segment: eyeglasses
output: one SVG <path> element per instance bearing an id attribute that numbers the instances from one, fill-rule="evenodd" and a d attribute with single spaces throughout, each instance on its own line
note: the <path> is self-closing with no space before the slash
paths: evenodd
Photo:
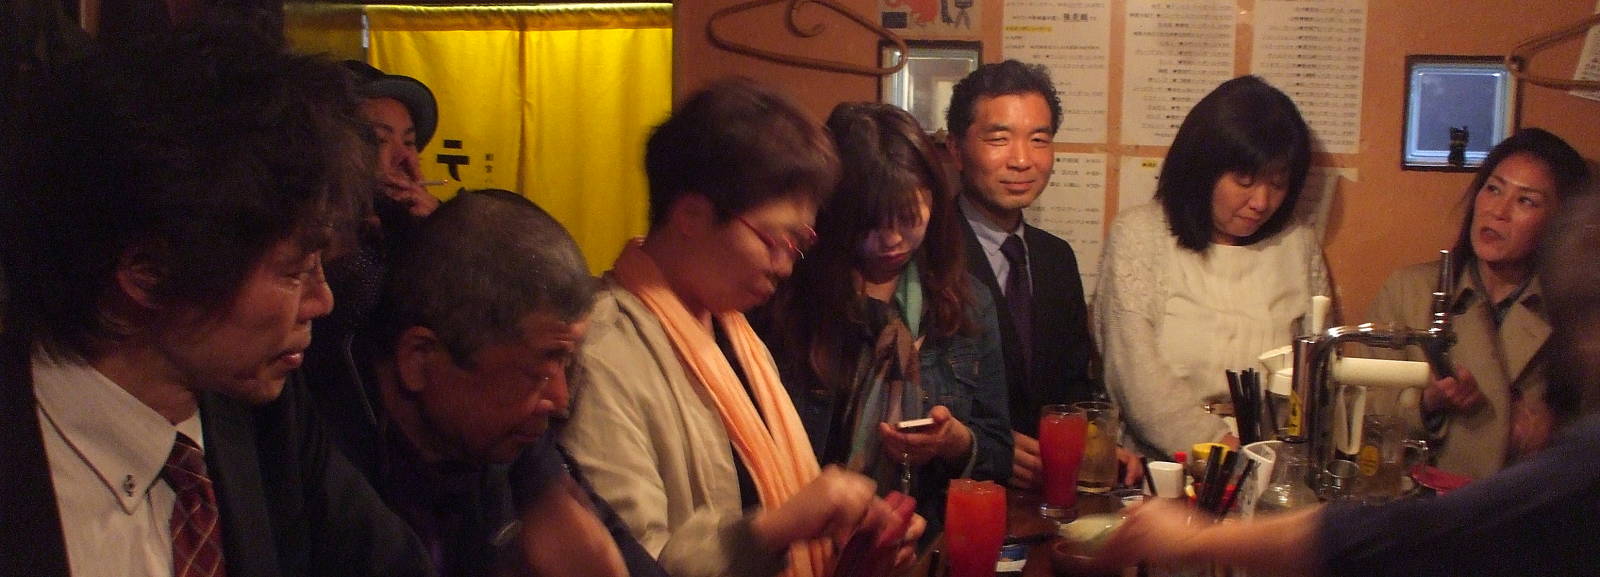
<path id="1" fill-rule="evenodd" d="M 792 231 L 781 239 L 775 238 L 752 224 L 741 216 L 735 215 L 734 218 L 752 231 L 770 251 L 787 250 L 797 260 L 805 259 L 805 251 L 810 250 L 817 240 L 817 232 L 811 227 L 803 224 L 800 230 Z"/>

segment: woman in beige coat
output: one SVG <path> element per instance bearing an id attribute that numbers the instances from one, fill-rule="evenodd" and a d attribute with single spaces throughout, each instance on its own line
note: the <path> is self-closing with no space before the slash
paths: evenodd
<path id="1" fill-rule="evenodd" d="M 1454 251 L 1455 288 L 1448 305 L 1458 340 L 1451 352 L 1456 376 L 1435 379 L 1423 391 L 1419 405 L 1410 409 L 1407 421 L 1438 445 L 1437 466 L 1476 478 L 1487 476 L 1521 457 L 1543 448 L 1559 425 L 1576 410 L 1576 396 L 1545 386 L 1545 342 L 1550 331 L 1535 270 L 1537 241 L 1547 221 L 1567 198 L 1580 193 L 1589 174 L 1586 162 L 1565 141 L 1540 128 L 1523 129 L 1494 148 L 1486 158 L 1463 201 L 1468 208 Z M 1371 321 L 1427 327 L 1438 263 L 1423 263 L 1398 270 L 1386 282 L 1374 305 Z M 1374 351 L 1379 356 L 1409 355 L 1412 360 L 1422 360 L 1421 352 L 1413 349 L 1404 352 Z"/>

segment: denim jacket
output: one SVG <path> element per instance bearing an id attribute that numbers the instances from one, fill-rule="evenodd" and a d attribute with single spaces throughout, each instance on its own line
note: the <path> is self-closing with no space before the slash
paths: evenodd
<path id="1" fill-rule="evenodd" d="M 955 418 L 971 429 L 974 439 L 972 454 L 964 464 L 954 466 L 936 459 L 913 471 L 911 496 L 917 499 L 917 512 L 928 520 L 927 538 L 937 534 L 942 526 L 946 490 L 951 479 L 967 477 L 1005 482 L 1010 477 L 1013 445 L 1010 429 L 1008 395 L 995 306 L 987 291 L 974 290 L 970 315 L 979 329 L 975 335 L 929 336 L 919 350 L 921 385 L 924 395 L 924 413 L 937 405 L 945 405 Z M 836 425 L 835 410 L 844 411 L 847 400 L 809 386 L 811 379 L 798 377 L 791 367 L 780 361 L 779 369 L 818 458 L 826 465 L 831 443 L 849 443 L 849 432 Z M 880 487 L 880 492 L 899 489 L 895 487 Z M 969 276 L 970 286 L 978 287 L 977 281 Z M 771 345 L 777 339 L 765 339 Z"/>

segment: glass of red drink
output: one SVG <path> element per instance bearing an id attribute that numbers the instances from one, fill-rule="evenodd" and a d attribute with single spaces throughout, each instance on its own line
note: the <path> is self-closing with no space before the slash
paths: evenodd
<path id="1" fill-rule="evenodd" d="M 971 479 L 956 479 L 951 481 L 947 495 L 944 547 L 951 577 L 992 577 L 1006 532 L 1006 489 L 991 481 L 975 481 Z"/>
<path id="2" fill-rule="evenodd" d="M 1078 471 L 1084 455 L 1088 423 L 1084 409 L 1070 405 L 1046 405 L 1041 410 L 1039 433 L 1040 454 L 1043 471 L 1043 492 L 1040 513 L 1045 517 L 1059 520 L 1075 517 Z"/>

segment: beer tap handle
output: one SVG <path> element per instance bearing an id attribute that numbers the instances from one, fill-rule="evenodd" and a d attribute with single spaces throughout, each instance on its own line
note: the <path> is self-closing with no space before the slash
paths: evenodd
<path id="1" fill-rule="evenodd" d="M 1449 357 L 1449 350 L 1456 338 L 1453 334 L 1449 302 L 1454 290 L 1455 277 L 1452 265 L 1452 256 L 1450 250 L 1441 250 L 1439 270 L 1431 308 L 1431 325 L 1428 331 L 1429 337 L 1420 344 L 1424 354 L 1434 373 L 1440 378 L 1452 378 L 1456 375 Z"/>

